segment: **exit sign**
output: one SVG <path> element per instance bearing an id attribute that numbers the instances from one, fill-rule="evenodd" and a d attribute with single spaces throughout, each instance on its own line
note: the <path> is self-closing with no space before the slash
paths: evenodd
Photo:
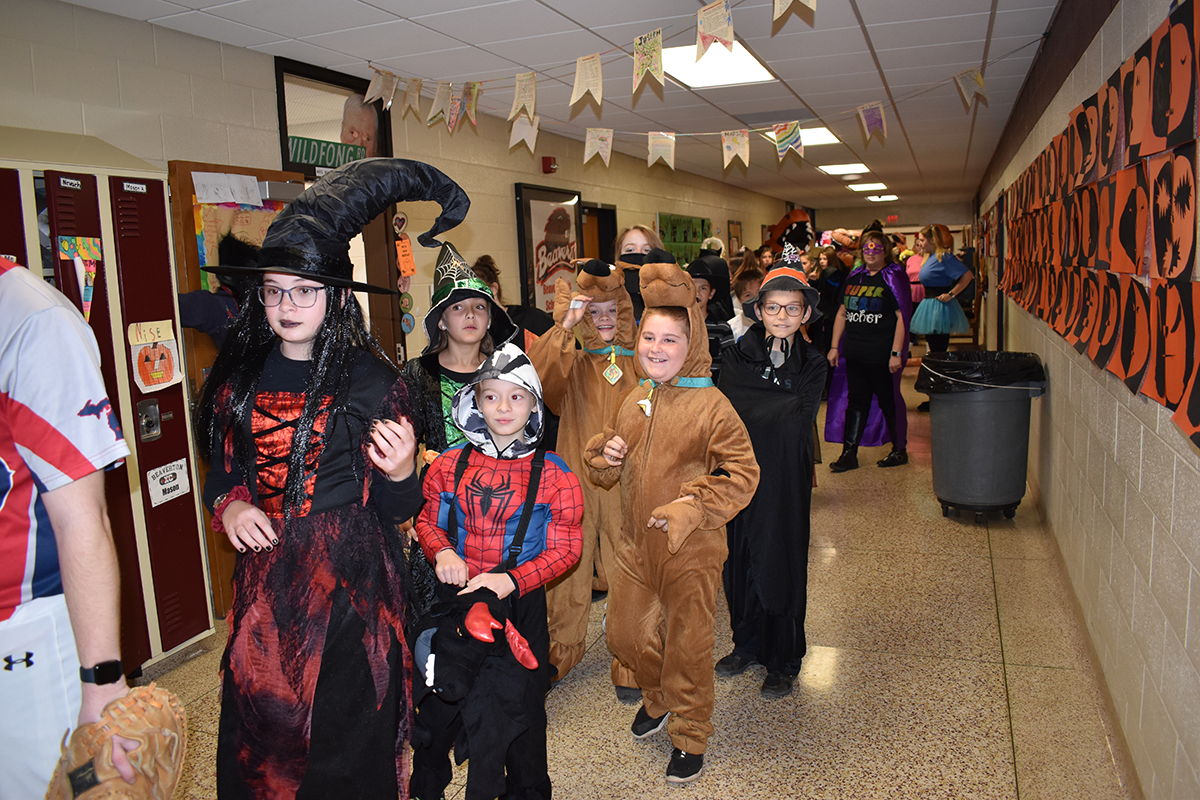
<path id="1" fill-rule="evenodd" d="M 886 219 L 886 223 L 893 224 L 898 223 L 899 219 L 898 215 L 888 215 Z"/>

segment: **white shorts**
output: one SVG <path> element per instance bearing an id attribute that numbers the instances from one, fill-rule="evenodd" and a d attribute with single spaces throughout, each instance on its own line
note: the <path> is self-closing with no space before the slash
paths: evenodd
<path id="1" fill-rule="evenodd" d="M 64 597 L 59 595 L 34 600 L 19 607 L 12 618 L 0 623 L 0 708 L 4 709 L 6 721 L 0 730 L 0 800 L 43 798 L 60 755 L 64 734 L 76 725 L 81 703 L 79 663 Z"/>

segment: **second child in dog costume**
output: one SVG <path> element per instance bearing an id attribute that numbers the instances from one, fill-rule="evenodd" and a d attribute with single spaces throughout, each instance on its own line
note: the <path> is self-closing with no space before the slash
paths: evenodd
<path id="1" fill-rule="evenodd" d="M 557 280 L 553 328 L 529 346 L 529 356 L 541 378 L 545 405 L 560 416 L 558 448 L 566 464 L 578 475 L 585 474 L 584 451 L 589 439 L 612 419 L 625 392 L 637 384 L 634 350 L 635 328 L 633 305 L 621 271 L 596 259 L 586 262 L 577 278 L 580 292 L 573 297 L 568 282 Z M 561 680 L 584 656 L 593 585 L 594 553 L 599 542 L 602 564 L 611 561 L 612 542 L 619 536 L 621 525 L 620 493 L 583 480 L 584 507 L 582 556 L 578 564 L 547 587 L 550 637 L 550 660 Z M 638 696 L 632 677 L 613 662 L 613 682 Z"/>
<path id="2" fill-rule="evenodd" d="M 665 251 L 652 250 L 640 272 L 640 288 L 646 307 L 639 329 L 638 345 L 640 385 L 628 392 L 611 423 L 588 443 L 589 478 L 603 487 L 621 483 L 623 524 L 608 571 L 610 586 L 607 625 L 608 646 L 623 663 L 632 666 L 644 700 L 631 729 L 640 739 L 667 727 L 674 749 L 667 771 L 667 780 L 679 784 L 699 777 L 708 740 L 713 732 L 714 680 L 712 656 L 715 608 L 727 551 L 725 524 L 753 498 L 760 475 L 747 429 L 725 396 L 712 385 L 704 312 L 696 302 L 694 282 Z"/>
<path id="3" fill-rule="evenodd" d="M 579 560 L 582 499 L 578 480 L 557 455 L 536 449 L 543 432 L 544 417 L 539 378 L 527 356 L 514 344 L 506 344 L 494 352 L 452 400 L 452 417 L 469 442 L 445 450 L 431 465 L 423 481 L 425 504 L 416 522 L 417 535 L 428 560 L 436 565 L 441 600 L 478 593 L 507 604 L 507 617 L 526 641 L 538 665 L 534 670 L 520 664 L 512 653 L 484 659 L 470 691 L 461 700 L 428 693 L 417 704 L 411 796 L 423 800 L 441 797 L 452 776 L 448 755 L 452 744 L 459 761 L 470 758 L 466 798 L 473 800 L 502 796 L 514 800 L 552 796 L 547 767 L 545 699 L 552 671 L 548 662 L 549 641 L 544 586 Z M 428 663 L 427 646 L 419 638 L 413 652 L 419 670 Z M 437 685 L 437 637 L 433 638 L 435 689 Z"/>

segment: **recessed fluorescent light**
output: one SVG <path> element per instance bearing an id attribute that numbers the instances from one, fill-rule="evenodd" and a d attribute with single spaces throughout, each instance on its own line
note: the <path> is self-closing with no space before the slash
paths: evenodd
<path id="1" fill-rule="evenodd" d="M 802 146 L 813 146 L 827 144 L 839 143 L 837 137 L 830 132 L 827 128 L 821 127 L 820 128 L 800 129 L 801 139 Z M 773 129 L 762 132 L 763 137 L 775 142 L 776 138 Z"/>
<path id="2" fill-rule="evenodd" d="M 839 164 L 835 165 L 819 166 L 818 169 L 829 175 L 841 175 L 855 173 L 865 173 L 870 171 L 866 165 L 861 163 L 856 163 L 852 164 Z"/>
<path id="3" fill-rule="evenodd" d="M 709 88 L 769 82 L 775 80 L 771 73 L 739 43 L 735 41 L 732 53 L 718 43 L 714 43 L 698 62 L 695 57 L 696 51 L 695 45 L 666 48 L 662 50 L 662 62 L 664 71 L 690 88 Z"/>
<path id="4" fill-rule="evenodd" d="M 886 190 L 887 186 L 883 183 L 862 183 L 848 186 L 852 191 L 860 192 L 871 191 Z"/>
<path id="5" fill-rule="evenodd" d="M 881 195 L 869 196 L 867 199 L 872 202 L 883 202 L 894 201 L 898 199 L 898 196 L 893 194 Z"/>

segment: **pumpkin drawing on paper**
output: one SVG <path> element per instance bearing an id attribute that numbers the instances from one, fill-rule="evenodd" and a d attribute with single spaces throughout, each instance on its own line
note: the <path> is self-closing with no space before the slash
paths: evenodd
<path id="1" fill-rule="evenodd" d="M 138 372 L 143 384 L 148 387 L 161 385 L 170 382 L 173 377 L 174 369 L 172 353 L 165 345 L 155 342 L 140 349 L 136 359 Z"/>

